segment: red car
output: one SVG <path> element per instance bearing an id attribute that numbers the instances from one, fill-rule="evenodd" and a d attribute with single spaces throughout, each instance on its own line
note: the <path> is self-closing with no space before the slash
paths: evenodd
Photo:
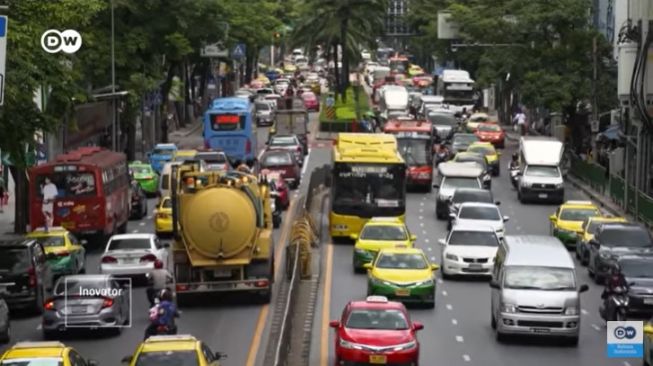
<path id="1" fill-rule="evenodd" d="M 319 111 L 319 102 L 315 94 L 311 91 L 306 91 L 301 94 L 301 98 L 303 99 L 304 105 L 305 108 L 310 111 Z"/>
<path id="2" fill-rule="evenodd" d="M 417 365 L 419 361 L 419 343 L 416 336 L 416 332 L 424 328 L 420 322 L 412 322 L 404 305 L 398 302 L 390 301 L 386 298 L 381 296 L 371 296 L 363 301 L 350 301 L 343 311 L 340 321 L 331 321 L 330 326 L 336 330 L 335 345 L 336 365 L 347 364 L 370 364 Z"/>
<path id="3" fill-rule="evenodd" d="M 273 188 L 278 194 L 278 201 L 280 206 L 284 211 L 288 208 L 290 203 L 290 199 L 289 188 L 285 181 L 279 172 L 272 172 L 267 169 L 261 171 L 261 175 L 265 176 L 270 183 Z"/>
<path id="4" fill-rule="evenodd" d="M 499 148 L 503 148 L 505 145 L 505 132 L 499 124 L 493 123 L 480 123 L 475 133 L 481 142 L 489 142 Z"/>
<path id="5" fill-rule="evenodd" d="M 291 188 L 295 189 L 299 186 L 301 178 L 301 173 L 299 165 L 293 152 L 292 151 L 277 149 L 269 149 L 264 151 L 259 158 L 259 166 L 260 170 L 268 170 L 272 173 L 278 173 Z"/>

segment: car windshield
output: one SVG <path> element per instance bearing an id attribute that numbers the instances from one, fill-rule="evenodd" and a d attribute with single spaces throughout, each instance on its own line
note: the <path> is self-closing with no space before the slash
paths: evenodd
<path id="1" fill-rule="evenodd" d="M 601 214 L 599 210 L 594 208 L 566 208 L 568 209 L 563 209 L 560 215 L 559 219 L 565 221 L 583 221 L 589 217 L 596 216 L 600 216 Z"/>
<path id="2" fill-rule="evenodd" d="M 152 155 L 171 155 L 173 154 L 175 150 L 173 149 L 156 148 L 152 150 Z"/>
<path id="3" fill-rule="evenodd" d="M 588 234 L 592 234 L 592 235 L 596 234 L 597 229 L 603 224 L 607 222 L 606 221 L 598 220 L 593 220 L 589 222 L 589 225 L 586 225 L 586 229 L 585 229 Z"/>
<path id="4" fill-rule="evenodd" d="M 504 287 L 511 289 L 557 290 L 575 290 L 575 278 L 573 269 L 561 268 L 521 266 L 508 267 L 505 273 L 504 282 Z"/>
<path id="5" fill-rule="evenodd" d="M 63 236 L 43 236 L 45 237 L 40 237 L 36 238 L 37 242 L 38 242 L 44 247 L 60 247 L 65 245 L 65 240 Z"/>
<path id="6" fill-rule="evenodd" d="M 269 104 L 268 103 L 260 102 L 258 103 L 256 103 L 256 109 L 260 111 L 269 111 L 271 108 Z"/>
<path id="7" fill-rule="evenodd" d="M 474 123 L 485 122 L 488 120 L 488 117 L 484 115 L 476 115 L 478 116 L 474 116 L 470 117 L 469 121 Z"/>
<path id="8" fill-rule="evenodd" d="M 364 228 L 360 236 L 361 239 L 366 240 L 387 240 L 402 241 L 407 239 L 407 235 L 405 230 L 402 226 L 379 225 L 369 225 Z"/>
<path id="9" fill-rule="evenodd" d="M 560 173 L 557 167 L 553 166 L 532 166 L 528 165 L 526 169 L 524 175 L 532 177 L 549 177 L 554 178 L 560 176 Z"/>
<path id="10" fill-rule="evenodd" d="M 486 156 L 490 155 L 494 155 L 497 153 L 496 152 L 493 148 L 484 146 L 473 146 L 469 148 L 468 149 L 469 152 L 477 153 Z"/>
<path id="11" fill-rule="evenodd" d="M 460 211 L 459 216 L 460 219 L 481 220 L 488 220 L 497 221 L 501 220 L 501 216 L 498 209 L 496 207 L 476 206 L 463 206 Z"/>
<path id="12" fill-rule="evenodd" d="M 293 146 L 297 144 L 296 139 L 292 136 L 285 136 L 281 137 L 272 137 L 269 143 L 270 146 Z"/>
<path id="13" fill-rule="evenodd" d="M 395 253 L 382 253 L 376 262 L 375 267 L 382 269 L 428 269 L 428 264 L 422 254 L 417 254 L 409 253 L 411 254 Z"/>
<path id="14" fill-rule="evenodd" d="M 499 132 L 501 131 L 501 127 L 499 125 L 493 124 L 482 124 L 478 126 L 478 131 L 483 132 Z"/>
<path id="15" fill-rule="evenodd" d="M 270 153 L 272 154 L 267 154 L 263 157 L 262 162 L 262 166 L 281 166 L 292 165 L 292 159 L 289 153 Z"/>
<path id="16" fill-rule="evenodd" d="M 454 161 L 457 162 L 474 162 L 478 164 L 484 169 L 486 168 L 486 161 L 484 157 L 480 155 L 476 154 L 472 154 L 458 155 L 458 153 L 455 157 Z"/>
<path id="17" fill-rule="evenodd" d="M 200 364 L 198 358 L 197 351 L 193 350 L 177 351 L 157 351 L 140 353 L 135 364 L 137 366 L 196 366 Z"/>
<path id="18" fill-rule="evenodd" d="M 52 357 L 39 357 L 37 358 L 16 358 L 3 360 L 0 365 L 5 366 L 63 366 L 64 363 L 62 358 Z"/>
<path id="19" fill-rule="evenodd" d="M 452 144 L 455 146 L 469 146 L 471 143 L 479 141 L 478 137 L 476 135 L 470 134 L 455 134 L 453 138 Z"/>
<path id="20" fill-rule="evenodd" d="M 411 138 L 398 138 L 397 140 L 399 149 L 401 154 L 408 166 L 418 166 L 431 165 L 432 155 L 432 150 L 430 142 L 428 139 Z"/>
<path id="21" fill-rule="evenodd" d="M 149 238 L 127 238 L 123 239 L 115 239 L 111 240 L 109 246 L 108 250 L 122 250 L 145 249 L 151 249 L 151 243 Z"/>
<path id="22" fill-rule="evenodd" d="M 392 309 L 355 309 L 350 313 L 345 325 L 346 328 L 355 329 L 386 330 L 405 330 L 409 329 L 406 317 L 400 310 Z"/>
<path id="23" fill-rule="evenodd" d="M 13 272 L 21 272 L 25 270 L 31 266 L 30 257 L 29 257 L 27 248 L 4 248 L 0 250 L 0 272 L 4 272 L 8 271 Z"/>
<path id="24" fill-rule="evenodd" d="M 494 232 L 488 231 L 474 231 L 454 230 L 451 234 L 448 243 L 450 245 L 484 246 L 498 247 L 499 242 Z"/>
<path id="25" fill-rule="evenodd" d="M 453 177 L 445 177 L 441 187 L 444 189 L 469 188 L 481 188 L 480 184 L 477 178 Z"/>
<path id="26" fill-rule="evenodd" d="M 130 167 L 130 170 L 135 174 L 140 174 L 145 175 L 152 174 L 153 172 L 151 168 L 149 167 Z"/>
<path id="27" fill-rule="evenodd" d="M 599 234 L 599 242 L 603 245 L 613 247 L 651 247 L 652 245 L 650 236 L 646 230 L 638 227 L 631 228 L 629 227 L 618 227 L 616 228 L 604 228 Z"/>
<path id="28" fill-rule="evenodd" d="M 627 259 L 619 261 L 619 265 L 622 273 L 626 278 L 653 278 L 653 262 L 649 259 Z"/>
<path id="29" fill-rule="evenodd" d="M 95 291 L 91 292 L 100 293 L 105 292 L 110 287 L 105 278 L 101 278 L 63 277 L 58 280 L 54 290 L 54 295 L 60 296 L 77 295 L 83 295 L 90 292 L 89 290 L 99 290 L 99 292 Z"/>
<path id="30" fill-rule="evenodd" d="M 162 205 L 161 203 L 161 208 L 172 208 L 172 200 L 170 199 L 167 199 L 163 200 Z"/>

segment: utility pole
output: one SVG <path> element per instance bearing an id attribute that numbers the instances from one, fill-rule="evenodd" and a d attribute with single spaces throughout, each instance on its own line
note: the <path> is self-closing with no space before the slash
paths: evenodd
<path id="1" fill-rule="evenodd" d="M 595 35 L 592 42 L 592 62 L 593 66 L 592 87 L 592 113 L 590 126 L 591 128 L 591 156 L 593 162 L 597 162 L 598 158 L 597 143 L 596 138 L 599 131 L 599 116 L 598 93 L 597 91 L 598 87 L 598 53 L 597 38 Z"/>
<path id="2" fill-rule="evenodd" d="M 114 10 L 114 2 L 115 1 L 111 0 L 111 86 L 112 114 L 112 150 L 117 152 L 118 148 L 118 131 L 117 120 L 116 116 L 118 112 L 117 110 L 115 80 L 115 33 Z"/>

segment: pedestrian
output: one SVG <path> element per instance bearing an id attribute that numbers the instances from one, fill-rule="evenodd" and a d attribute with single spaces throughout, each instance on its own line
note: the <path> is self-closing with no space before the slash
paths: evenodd
<path id="1" fill-rule="evenodd" d="M 0 213 L 4 213 L 4 205 L 7 205 L 6 198 L 4 197 L 8 196 L 6 191 L 4 179 L 1 173 L 0 176 Z"/>
<path id="2" fill-rule="evenodd" d="M 526 134 L 526 116 L 522 110 L 519 110 L 513 119 L 513 123 L 515 124 L 516 130 L 520 132 L 521 136 L 527 135 Z"/>
<path id="3" fill-rule="evenodd" d="M 45 183 L 42 188 L 43 199 L 42 208 L 42 212 L 44 216 L 45 220 L 45 230 L 47 233 L 52 226 L 53 228 L 53 205 L 54 201 L 58 194 L 58 190 L 57 186 L 53 183 L 49 177 L 45 177 Z"/>

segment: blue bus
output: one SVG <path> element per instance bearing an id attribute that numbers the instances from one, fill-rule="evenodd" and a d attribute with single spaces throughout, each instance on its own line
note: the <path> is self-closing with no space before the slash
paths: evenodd
<path id="1" fill-rule="evenodd" d="M 205 148 L 210 149 L 221 149 L 233 161 L 253 161 L 257 155 L 257 128 L 255 122 L 255 114 L 253 105 L 248 99 L 232 97 L 214 99 L 210 106 L 204 114 L 204 127 L 203 131 L 204 143 Z"/>

